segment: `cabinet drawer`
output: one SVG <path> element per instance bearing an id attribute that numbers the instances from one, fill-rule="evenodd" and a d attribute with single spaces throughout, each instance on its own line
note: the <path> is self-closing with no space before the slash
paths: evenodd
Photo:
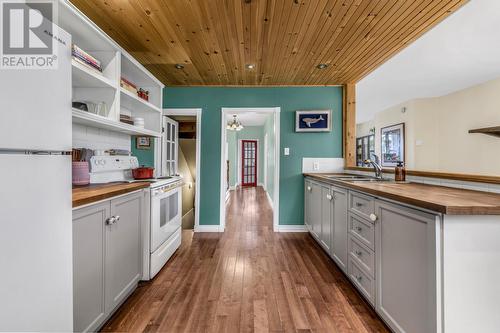
<path id="1" fill-rule="evenodd" d="M 361 268 L 369 275 L 373 278 L 375 277 L 375 258 L 374 251 L 370 250 L 352 235 L 349 235 L 348 245 L 349 251 L 349 255 L 358 265 Z"/>
<path id="2" fill-rule="evenodd" d="M 355 192 L 349 191 L 349 210 L 367 219 L 370 219 L 370 214 L 373 214 L 375 210 L 375 199 L 372 197 Z"/>
<path id="3" fill-rule="evenodd" d="M 349 216 L 349 232 L 353 235 L 372 250 L 374 250 L 374 235 L 375 233 L 374 228 L 374 224 L 363 219 L 354 214 L 350 213 Z"/>
<path id="4" fill-rule="evenodd" d="M 359 268 L 354 260 L 350 258 L 348 267 L 349 277 L 360 292 L 362 294 L 363 294 L 372 306 L 374 305 L 375 295 L 375 280 L 365 273 Z"/>

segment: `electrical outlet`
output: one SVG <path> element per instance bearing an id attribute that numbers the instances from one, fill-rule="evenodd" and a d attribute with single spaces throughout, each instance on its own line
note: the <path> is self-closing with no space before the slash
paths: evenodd
<path id="1" fill-rule="evenodd" d="M 290 151 L 289 147 L 285 147 L 284 150 L 284 155 L 286 156 L 290 155 Z"/>
<path id="2" fill-rule="evenodd" d="M 319 162 L 315 161 L 317 162 L 313 162 L 313 171 L 318 171 L 319 169 Z"/>

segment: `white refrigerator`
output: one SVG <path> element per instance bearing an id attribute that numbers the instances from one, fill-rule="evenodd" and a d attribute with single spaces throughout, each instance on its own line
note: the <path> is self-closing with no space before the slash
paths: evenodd
<path id="1" fill-rule="evenodd" d="M 71 151 L 72 147 L 71 85 L 71 36 L 62 30 L 56 29 L 53 34 L 60 39 L 53 44 L 57 49 L 58 69 L 48 69 L 0 70 L 0 268 L 0 331 L 49 331 L 68 332 L 73 330 L 72 235 Z"/>

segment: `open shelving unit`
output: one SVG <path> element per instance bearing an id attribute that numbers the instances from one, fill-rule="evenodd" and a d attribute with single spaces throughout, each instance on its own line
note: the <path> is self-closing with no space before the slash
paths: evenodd
<path id="1" fill-rule="evenodd" d="M 161 137 L 162 101 L 162 92 L 164 85 L 146 69 L 67 0 L 62 0 L 58 9 L 58 25 L 71 34 L 73 43 L 101 62 L 102 72 L 72 58 L 72 98 L 74 102 L 87 102 L 106 105 L 107 113 L 106 117 L 89 112 L 76 109 L 72 110 L 73 123 L 134 135 L 157 137 Z M 139 88 L 149 91 L 149 99 L 148 102 L 132 92 L 121 87 L 119 82 L 122 77 L 133 83 Z M 144 118 L 145 126 L 143 128 L 120 122 L 120 114 Z"/>

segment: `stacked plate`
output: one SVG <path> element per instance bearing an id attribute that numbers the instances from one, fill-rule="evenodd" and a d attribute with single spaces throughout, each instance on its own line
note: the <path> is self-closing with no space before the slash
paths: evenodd
<path id="1" fill-rule="evenodd" d="M 135 117 L 133 118 L 134 126 L 142 128 L 144 128 L 145 125 L 144 118 L 140 117 Z"/>

